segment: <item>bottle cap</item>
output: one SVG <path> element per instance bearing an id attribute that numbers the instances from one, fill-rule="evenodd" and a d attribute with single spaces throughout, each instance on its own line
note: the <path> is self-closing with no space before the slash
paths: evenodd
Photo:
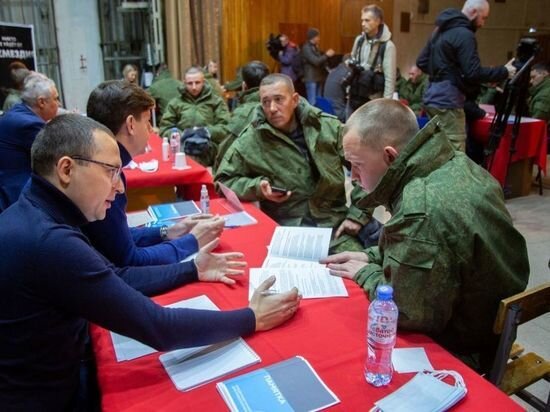
<path id="1" fill-rule="evenodd" d="M 382 285 L 377 287 L 377 299 L 382 300 L 388 300 L 392 299 L 393 295 L 393 288 L 389 285 Z"/>

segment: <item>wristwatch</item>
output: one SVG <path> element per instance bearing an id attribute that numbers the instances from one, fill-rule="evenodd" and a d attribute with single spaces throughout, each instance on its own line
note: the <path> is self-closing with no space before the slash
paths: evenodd
<path id="1" fill-rule="evenodd" d="M 166 240 L 168 240 L 168 226 L 164 225 L 160 227 L 160 236 L 163 241 Z"/>

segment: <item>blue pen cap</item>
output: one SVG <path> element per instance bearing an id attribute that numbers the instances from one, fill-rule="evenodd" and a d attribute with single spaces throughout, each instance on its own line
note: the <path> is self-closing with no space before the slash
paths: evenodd
<path id="1" fill-rule="evenodd" d="M 388 300 L 392 299 L 393 295 L 393 288 L 389 285 L 382 285 L 377 287 L 377 299 L 382 300 Z"/>

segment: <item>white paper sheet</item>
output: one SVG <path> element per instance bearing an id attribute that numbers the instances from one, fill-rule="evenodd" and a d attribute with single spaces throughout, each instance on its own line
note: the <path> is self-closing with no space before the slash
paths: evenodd
<path id="1" fill-rule="evenodd" d="M 283 257 L 304 260 L 308 260 L 318 262 L 319 259 L 327 257 L 332 232 L 332 228 L 289 227 L 291 226 L 280 226 L 275 229 L 269 248 L 268 256 Z"/>
<path id="2" fill-rule="evenodd" d="M 277 269 L 267 268 L 254 268 L 250 269 L 249 295 L 250 300 L 256 288 L 266 279 L 271 275 L 275 275 L 277 279 L 274 285 L 271 287 L 270 292 L 276 293 L 285 292 L 296 286 L 304 299 L 313 298 L 336 297 L 347 297 L 348 294 L 343 282 L 342 278 L 330 275 L 326 268 L 311 268 L 281 268 Z"/>
<path id="3" fill-rule="evenodd" d="M 392 360 L 393 366 L 396 372 L 401 373 L 421 372 L 427 370 L 431 371 L 434 370 L 426 354 L 425 349 L 420 347 L 421 348 L 395 348 L 392 352 Z"/>

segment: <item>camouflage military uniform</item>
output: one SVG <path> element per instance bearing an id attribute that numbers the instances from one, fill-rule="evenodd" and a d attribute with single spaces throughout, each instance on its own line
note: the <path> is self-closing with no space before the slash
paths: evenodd
<path id="1" fill-rule="evenodd" d="M 180 92 L 177 90 L 185 85 L 180 81 L 173 78 L 167 70 L 160 72 L 151 85 L 146 91 L 155 99 L 161 115 L 161 117 L 170 100 L 179 96 Z M 160 122 L 160 118 L 156 120 Z"/>
<path id="2" fill-rule="evenodd" d="M 409 80 L 401 84 L 399 89 L 395 89 L 398 91 L 399 97 L 407 100 L 410 108 L 414 111 L 416 115 L 419 115 L 423 108 L 422 102 L 424 93 L 428 85 L 428 75 L 422 74 L 418 79 L 417 83 L 413 83 Z"/>
<path id="3" fill-rule="evenodd" d="M 536 86 L 530 88 L 529 93 L 530 96 L 529 101 L 529 113 L 531 117 L 548 121 L 550 121 L 550 77 L 546 77 L 545 79 Z"/>
<path id="4" fill-rule="evenodd" d="M 159 126 L 161 135 L 165 137 L 169 137 L 171 130 L 175 127 L 182 131 L 187 128 L 194 127 L 207 127 L 210 132 L 212 139 L 211 151 L 195 159 L 205 166 L 212 165 L 216 156 L 217 150 L 217 145 L 227 136 L 227 124 L 230 117 L 230 114 L 223 99 L 214 93 L 209 85 L 205 83 L 200 95 L 195 98 L 184 88 L 180 88 L 180 96 L 173 99 L 169 102 Z"/>
<path id="5" fill-rule="evenodd" d="M 372 300 L 376 287 L 380 284 L 392 284 L 399 309 L 399 328 L 421 331 L 431 336 L 448 349 L 460 355 L 479 354 L 486 359 L 485 365 L 493 360 L 496 337 L 491 330 L 500 300 L 526 289 L 529 267 L 525 240 L 513 226 L 511 218 L 505 207 L 500 186 L 485 170 L 476 165 L 460 152 L 455 152 L 446 138 L 436 132 L 437 117 L 429 123 L 404 149 L 376 187 L 363 201 L 368 206 L 385 205 L 393 216 L 386 224 L 378 246 L 365 249 L 370 261 L 355 277 L 355 281 L 367 291 Z"/>
<path id="6" fill-rule="evenodd" d="M 252 120 L 254 115 L 255 110 L 253 110 L 259 106 L 260 99 L 259 94 L 259 87 L 248 89 L 240 95 L 239 104 L 233 112 L 227 128 L 230 132 L 225 139 L 220 143 L 216 160 L 214 167 L 214 172 L 216 171 L 224 156 L 227 150 L 245 128 Z"/>
<path id="7" fill-rule="evenodd" d="M 345 196 L 341 131 L 341 123 L 333 116 L 324 113 L 308 104 L 302 97 L 296 111 L 297 120 L 301 124 L 309 153 L 307 160 L 295 143 L 286 135 L 271 126 L 267 121 L 261 107 L 258 105 L 253 123 L 249 124 L 227 151 L 215 175 L 215 179 L 229 186 L 242 199 L 248 201 L 259 200 L 262 210 L 282 225 L 291 225 L 295 226 L 314 224 L 324 227 L 335 227 L 347 217 L 363 225 L 370 220 L 370 213 L 353 206 L 356 200 L 365 196 L 360 189 L 352 191 L 352 206 L 348 209 Z M 263 198 L 259 186 L 261 180 L 268 180 L 273 185 L 285 188 L 293 192 L 291 197 L 284 203 L 274 203 Z"/>

